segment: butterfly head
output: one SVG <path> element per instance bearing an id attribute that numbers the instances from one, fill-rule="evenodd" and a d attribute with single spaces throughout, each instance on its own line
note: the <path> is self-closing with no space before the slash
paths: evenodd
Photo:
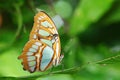
<path id="1" fill-rule="evenodd" d="M 53 34 L 52 39 L 53 40 L 51 40 L 53 44 L 56 40 L 57 42 L 58 36 L 58 34 Z"/>

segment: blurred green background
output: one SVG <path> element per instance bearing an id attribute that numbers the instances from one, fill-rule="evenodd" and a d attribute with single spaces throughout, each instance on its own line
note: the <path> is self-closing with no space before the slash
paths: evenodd
<path id="1" fill-rule="evenodd" d="M 1 76 L 0 80 L 17 80 L 23 78 L 25 75 L 24 79 L 28 80 L 27 76 L 33 75 L 33 78 L 28 78 L 31 80 L 62 80 L 60 79 L 69 80 L 120 80 L 120 59 L 119 55 L 120 51 L 120 0 L 0 0 L 0 76 Z M 66 73 L 64 71 L 60 74 L 55 74 L 37 77 L 34 76 L 38 75 L 42 75 L 50 72 L 50 70 L 49 70 L 45 72 L 36 72 L 31 74 L 28 72 L 23 70 L 22 68 L 21 61 L 16 58 L 20 55 L 25 44 L 28 40 L 30 31 L 31 31 L 33 24 L 33 20 L 34 16 L 36 13 L 36 9 L 40 9 L 45 11 L 47 13 L 53 18 L 57 15 L 61 16 L 54 22 L 57 26 L 61 41 L 62 53 L 64 53 L 64 58 L 61 65 L 53 69 L 52 72 L 57 71 L 62 71 L 62 65 L 64 66 L 63 69 L 64 70 L 71 68 L 78 67 L 82 67 L 74 71 L 70 70 Z"/>

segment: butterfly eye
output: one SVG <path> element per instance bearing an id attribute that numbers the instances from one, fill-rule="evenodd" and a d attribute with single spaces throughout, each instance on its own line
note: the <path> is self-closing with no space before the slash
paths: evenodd
<path id="1" fill-rule="evenodd" d="M 53 37 L 58 37 L 58 34 L 53 34 Z"/>
<path id="2" fill-rule="evenodd" d="M 22 61 L 23 69 L 28 71 L 31 72 L 40 71 L 44 71 L 50 68 L 52 65 L 57 66 L 61 61 L 63 57 L 64 56 L 60 56 L 61 51 L 60 40 L 57 30 L 54 23 L 53 22 L 49 16 L 45 12 L 41 11 L 42 12 L 39 12 L 35 15 L 34 20 L 34 24 L 32 29 L 30 33 L 30 37 L 29 40 L 24 47 L 23 50 L 22 54 L 17 58 L 22 59 Z"/>

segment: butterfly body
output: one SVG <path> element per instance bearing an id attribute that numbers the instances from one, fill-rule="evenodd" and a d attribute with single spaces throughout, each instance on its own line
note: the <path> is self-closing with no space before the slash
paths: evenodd
<path id="1" fill-rule="evenodd" d="M 41 11 L 42 12 L 37 13 L 35 17 L 34 18 L 34 23 L 31 33 L 30 31 L 30 36 L 29 40 L 26 44 L 23 49 L 23 52 L 22 53 L 18 58 L 23 60 L 23 62 L 22 62 L 24 70 L 28 70 L 29 72 L 40 71 L 44 71 L 50 68 L 50 67 L 59 65 L 59 62 L 60 64 L 62 57 L 63 59 L 63 54 L 61 57 L 60 55 L 61 51 L 60 40 L 57 30 L 52 20 L 45 12 Z"/>

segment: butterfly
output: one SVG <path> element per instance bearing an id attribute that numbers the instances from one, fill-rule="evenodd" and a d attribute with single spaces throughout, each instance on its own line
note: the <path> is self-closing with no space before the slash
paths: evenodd
<path id="1" fill-rule="evenodd" d="M 44 71 L 52 67 L 53 66 L 58 66 L 61 62 L 64 56 L 64 55 L 59 54 L 61 53 L 61 48 L 59 35 L 58 33 L 55 25 L 51 18 L 50 18 L 48 14 L 47 14 L 43 11 L 41 11 L 37 13 L 34 17 L 34 22 L 33 27 L 30 33 L 29 40 L 25 45 L 23 49 L 22 54 L 17 58 L 22 60 L 23 69 L 28 71 L 32 73 L 32 72 L 39 71 Z"/>

